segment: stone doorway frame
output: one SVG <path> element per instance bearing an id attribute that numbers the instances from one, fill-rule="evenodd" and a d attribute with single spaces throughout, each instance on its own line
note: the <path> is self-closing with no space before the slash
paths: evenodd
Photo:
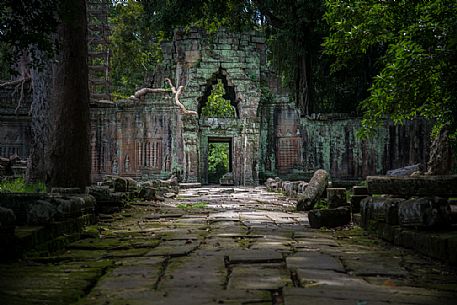
<path id="1" fill-rule="evenodd" d="M 200 162 L 201 162 L 200 180 L 202 184 L 207 185 L 209 184 L 208 175 L 208 163 L 209 143 L 229 143 L 229 172 L 233 172 L 234 168 L 234 160 L 233 155 L 234 151 L 233 146 L 234 148 L 234 140 L 232 136 L 205 136 L 205 141 L 201 141 L 202 145 L 201 146 L 201 158 Z"/>

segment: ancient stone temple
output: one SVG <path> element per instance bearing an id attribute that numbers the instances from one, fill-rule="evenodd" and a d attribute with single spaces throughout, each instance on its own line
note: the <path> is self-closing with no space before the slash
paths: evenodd
<path id="1" fill-rule="evenodd" d="M 328 170 L 334 179 L 358 179 L 367 175 L 384 173 L 389 169 L 415 163 L 425 163 L 428 155 L 429 127 L 424 121 L 415 121 L 399 127 L 387 122 L 370 141 L 361 141 L 355 136 L 361 120 L 345 114 L 319 114 L 303 117 L 278 84 L 277 80 L 268 68 L 265 40 L 261 34 L 255 32 L 243 33 L 230 33 L 223 30 L 210 35 L 198 30 L 192 30 L 186 33 L 177 31 L 172 42 L 162 43 L 163 61 L 150 83 L 155 88 L 163 88 L 165 78 L 171 78 L 176 87 L 185 86 L 179 101 L 190 111 L 195 111 L 197 115 L 184 113 L 176 106 L 173 93 L 150 93 L 138 99 L 131 99 L 114 102 L 100 101 L 92 105 L 92 164 L 93 180 L 97 181 L 107 174 L 113 174 L 145 179 L 156 178 L 165 178 L 175 174 L 184 182 L 195 182 L 208 183 L 208 148 L 210 143 L 226 143 L 229 151 L 229 169 L 235 185 L 255 185 L 267 177 L 281 176 L 289 179 L 304 178 L 320 167 Z M 202 112 L 212 88 L 219 80 L 225 87 L 225 99 L 229 100 L 236 114 L 233 118 L 221 118 L 205 117 Z"/>
<path id="2" fill-rule="evenodd" d="M 113 103 L 97 102 L 92 111 L 93 147 L 93 175 L 95 180 L 109 173 L 135 177 L 166 177 L 173 173 L 182 177 L 183 181 L 207 183 L 208 143 L 229 143 L 230 168 L 236 185 L 250 185 L 258 183 L 259 172 L 260 128 L 259 105 L 261 97 L 260 84 L 267 72 L 266 65 L 264 38 L 257 33 L 231 34 L 222 31 L 210 37 L 198 30 L 185 34 L 177 32 L 174 41 L 163 45 L 164 60 L 162 69 L 155 75 L 154 82 L 158 87 L 163 86 L 164 77 L 173 77 L 175 83 L 186 87 L 180 99 L 188 110 L 196 111 L 198 116 L 181 113 L 174 103 L 174 97 L 170 94 L 149 94 L 139 101 L 129 100 Z M 213 87 L 219 80 L 224 84 L 226 97 L 234 108 L 236 114 L 234 118 L 218 118 L 204 117 L 201 112 Z"/>

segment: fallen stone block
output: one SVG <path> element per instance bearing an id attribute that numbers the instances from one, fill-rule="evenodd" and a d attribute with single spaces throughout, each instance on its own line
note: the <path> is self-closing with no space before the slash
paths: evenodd
<path id="1" fill-rule="evenodd" d="M 352 190 L 353 195 L 363 195 L 368 196 L 368 188 L 365 186 L 354 186 L 353 185 Z"/>
<path id="2" fill-rule="evenodd" d="M 16 217 L 16 221 L 17 225 L 27 225 L 27 211 L 29 207 L 39 200 L 49 200 L 49 195 L 45 193 L 3 193 L 0 197 L 0 207 L 5 207 L 3 208 L 11 209 L 14 213 Z"/>
<path id="3" fill-rule="evenodd" d="M 234 185 L 234 180 L 233 173 L 231 172 L 227 172 L 229 173 L 226 173 L 221 177 L 219 181 L 220 185 L 227 186 Z"/>
<path id="4" fill-rule="evenodd" d="M 414 173 L 420 171 L 418 172 L 423 171 L 423 166 L 420 164 L 414 164 L 416 165 L 411 165 L 400 168 L 387 171 L 386 176 L 409 176 Z"/>
<path id="5" fill-rule="evenodd" d="M 349 224 L 351 220 L 351 213 L 349 207 L 341 207 L 334 209 L 329 209 L 313 210 L 309 211 L 308 216 L 310 226 L 317 229 L 322 227 L 331 228 L 342 226 Z"/>
<path id="6" fill-rule="evenodd" d="M 369 194 L 391 194 L 407 198 L 413 196 L 430 196 L 453 197 L 457 196 L 457 175 L 451 175 L 447 176 L 426 176 L 404 177 L 372 176 L 367 177 L 368 190 Z"/>
<path id="7" fill-rule="evenodd" d="M 327 188 L 327 199 L 329 208 L 336 208 L 338 207 L 347 205 L 346 193 L 346 189 L 344 188 Z"/>
<path id="8" fill-rule="evenodd" d="M 103 181 L 103 185 L 108 186 L 113 189 L 114 189 L 114 192 L 131 192 L 136 190 L 137 188 L 137 182 L 133 179 L 129 177 L 125 177 L 108 175 L 106 176 L 105 176 Z"/>
<path id="9" fill-rule="evenodd" d="M 265 181 L 265 186 L 268 191 L 272 191 L 272 184 L 276 181 L 272 178 L 267 178 L 266 183 Z"/>
<path id="10" fill-rule="evenodd" d="M 139 192 L 138 195 L 139 198 L 149 201 L 153 200 L 157 200 L 157 188 L 149 186 L 145 186 L 141 187 Z"/>
<path id="11" fill-rule="evenodd" d="M 278 192 L 282 190 L 283 185 L 282 184 L 283 182 L 281 178 L 277 177 L 275 177 L 276 187 L 276 191 L 278 191 Z"/>
<path id="12" fill-rule="evenodd" d="M 438 197 L 423 197 L 421 198 L 415 198 L 401 202 L 398 207 L 399 225 L 404 226 L 431 227 L 448 227 L 451 223 L 451 209 L 448 203 L 447 199 Z"/>
<path id="13" fill-rule="evenodd" d="M 27 224 L 32 225 L 44 225 L 49 224 L 54 221 L 54 217 L 57 213 L 56 207 L 48 201 L 44 200 L 39 200 L 31 204 L 27 208 Z"/>
<path id="14" fill-rule="evenodd" d="M 300 181 L 298 185 L 297 192 L 299 194 L 303 193 L 308 185 L 309 185 L 309 183 L 302 181 Z"/>
<path id="15" fill-rule="evenodd" d="M 51 194 L 78 194 L 82 193 L 80 188 L 52 188 L 51 190 Z"/>
<path id="16" fill-rule="evenodd" d="M 327 171 L 320 169 L 315 172 L 304 192 L 298 196 L 297 210 L 311 210 L 319 199 L 323 194 L 327 186 L 329 178 L 329 175 Z"/>
<path id="17" fill-rule="evenodd" d="M 368 197 L 362 200 L 360 209 L 361 217 L 361 227 L 367 228 L 371 221 L 386 223 L 393 225 L 397 225 L 399 223 L 398 218 L 398 211 L 399 203 L 406 199 L 400 198 L 376 197 Z"/>
<path id="18" fill-rule="evenodd" d="M 10 209 L 0 207 L 0 234 L 14 234 L 15 229 L 16 225 L 16 217 L 13 211 Z"/>
<path id="19" fill-rule="evenodd" d="M 360 211 L 360 204 L 362 200 L 368 197 L 368 195 L 352 195 L 351 198 L 350 202 L 352 213 L 359 213 Z"/>

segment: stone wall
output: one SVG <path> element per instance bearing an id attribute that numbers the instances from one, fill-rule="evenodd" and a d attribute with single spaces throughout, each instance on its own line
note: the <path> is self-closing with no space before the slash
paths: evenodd
<path id="1" fill-rule="evenodd" d="M 144 101 L 127 100 L 114 103 L 110 102 L 99 102 L 93 105 L 91 112 L 91 121 L 92 173 L 93 181 L 100 181 L 104 175 L 111 174 L 139 178 L 150 179 L 167 177 L 177 170 L 178 164 L 182 163 L 182 148 L 179 144 L 179 139 L 177 111 L 174 101 L 170 94 L 162 94 L 148 95 Z"/>
<path id="2" fill-rule="evenodd" d="M 261 176 L 266 177 L 278 176 L 291 179 L 309 176 L 309 174 L 320 168 L 327 170 L 333 178 L 344 179 L 360 179 L 368 175 L 385 174 L 387 170 L 419 163 L 424 165 L 428 160 L 430 124 L 423 120 L 408 122 L 401 126 L 394 126 L 392 122 L 387 121 L 383 126 L 379 127 L 375 135 L 367 140 L 360 140 L 356 135 L 361 123 L 361 119 L 347 114 L 317 114 L 304 118 L 300 118 L 299 114 L 292 103 L 278 101 L 272 105 L 266 106 L 261 110 L 264 116 L 262 129 L 262 139 L 267 144 L 263 146 L 261 161 L 263 165 Z"/>
<path id="3" fill-rule="evenodd" d="M 16 154 L 23 160 L 26 160 L 28 156 L 31 141 L 30 118 L 28 114 L 30 109 L 31 101 L 30 95 L 26 94 L 19 105 L 19 94 L 12 88 L 2 88 L 0 91 L 0 157 L 9 157 Z M 28 93 L 28 87 L 27 84 L 24 88 L 26 93 Z"/>

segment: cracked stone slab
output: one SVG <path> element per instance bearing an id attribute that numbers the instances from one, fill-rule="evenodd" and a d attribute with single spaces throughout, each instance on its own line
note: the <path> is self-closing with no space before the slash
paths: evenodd
<path id="1" fill-rule="evenodd" d="M 237 265 L 233 267 L 229 280 L 227 289 L 256 289 L 275 290 L 292 284 L 289 273 L 286 270 L 282 264 L 272 264 L 270 265 Z"/>
<path id="2" fill-rule="evenodd" d="M 329 255 L 316 252 L 300 252 L 286 258 L 287 268 L 291 270 L 302 269 L 310 269 L 327 270 L 331 270 L 339 272 L 344 272 L 345 270 L 340 260 L 334 257 Z"/>
<path id="3" fill-rule="evenodd" d="M 198 248 L 201 242 L 189 240 L 172 240 L 170 241 L 165 241 L 161 242 L 159 246 L 144 254 L 145 257 L 154 256 L 170 256 L 174 257 L 181 256 L 185 256 Z"/>
<path id="4" fill-rule="evenodd" d="M 267 303 L 271 304 L 271 295 L 269 291 L 233 289 L 229 290 L 202 288 L 200 289 L 187 288 L 177 288 L 171 291 L 165 291 L 161 290 L 155 291 L 128 291 L 114 299 L 101 296 L 87 299 L 77 305 L 127 305 L 125 304 L 134 305 L 213 305 L 217 304 L 240 305 L 246 305 L 253 304 L 257 305 Z"/>
<path id="5" fill-rule="evenodd" d="M 271 250 L 240 250 L 238 251 L 234 251 L 227 253 L 227 263 L 232 264 L 243 264 L 262 263 L 266 263 L 283 262 L 284 259 L 282 254 L 279 252 Z"/>
<path id="6" fill-rule="evenodd" d="M 330 270 L 324 270 L 302 269 L 297 269 L 296 271 L 299 282 L 301 286 L 306 288 L 335 287 L 353 287 L 369 287 L 370 285 L 365 281 L 359 278 L 352 277 L 345 273 L 341 273 Z"/>
<path id="7" fill-rule="evenodd" d="M 298 305 L 304 304 L 304 300 L 313 305 L 341 305 L 386 305 L 390 304 L 401 305 L 450 305 L 455 304 L 455 300 L 446 295 L 440 296 L 438 291 L 434 297 L 430 295 L 426 296 L 403 293 L 395 290 L 390 290 L 379 286 L 367 289 L 365 288 L 332 288 L 328 287 L 322 288 L 289 288 L 287 287 L 283 289 L 284 305 Z"/>
<path id="8" fill-rule="evenodd" d="M 171 259 L 159 284 L 159 289 L 170 291 L 181 288 L 193 288 L 197 289 L 204 288 L 223 289 L 226 276 L 226 273 L 223 254 L 218 256 L 197 256 L 177 258 Z"/>
<path id="9" fill-rule="evenodd" d="M 400 266 L 401 261 L 401 257 L 395 257 L 384 255 L 385 256 L 370 254 L 369 253 L 361 257 L 351 256 L 347 257 L 343 257 L 344 263 L 348 270 L 354 274 L 360 276 L 384 276 L 382 275 L 402 277 L 407 275 L 407 271 Z"/>

